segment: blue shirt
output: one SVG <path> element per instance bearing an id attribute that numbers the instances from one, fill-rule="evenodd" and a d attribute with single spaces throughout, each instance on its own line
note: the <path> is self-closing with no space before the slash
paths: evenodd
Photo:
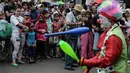
<path id="1" fill-rule="evenodd" d="M 33 20 L 37 19 L 38 13 L 38 12 L 39 11 L 35 10 L 31 12 L 30 15 L 31 19 Z"/>
<path id="2" fill-rule="evenodd" d="M 32 32 L 28 32 L 27 37 L 27 41 L 30 46 L 33 46 L 35 42 L 36 38 L 36 34 L 33 30 Z"/>
<path id="3" fill-rule="evenodd" d="M 52 22 L 51 18 L 48 18 L 46 21 L 48 28 L 48 32 L 51 33 L 52 33 Z"/>

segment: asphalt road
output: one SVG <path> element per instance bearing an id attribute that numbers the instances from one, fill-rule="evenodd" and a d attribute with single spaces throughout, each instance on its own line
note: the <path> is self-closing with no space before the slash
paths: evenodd
<path id="1" fill-rule="evenodd" d="M 38 62 L 35 64 L 27 64 L 29 63 L 19 65 L 19 67 L 13 67 L 9 64 L 11 63 L 0 63 L 0 73 L 83 73 L 83 71 L 84 71 L 82 67 L 73 68 L 75 69 L 75 71 L 71 71 L 67 70 L 64 69 L 64 62 L 60 60 L 62 59 L 48 59 L 44 62 Z M 96 73 L 96 69 L 93 69 L 89 72 L 92 73 Z"/>

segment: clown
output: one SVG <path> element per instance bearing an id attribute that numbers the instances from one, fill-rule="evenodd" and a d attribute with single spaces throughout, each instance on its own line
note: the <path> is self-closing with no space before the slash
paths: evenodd
<path id="1" fill-rule="evenodd" d="M 86 59 L 82 58 L 77 62 L 81 65 L 83 65 L 87 66 L 87 70 L 86 70 L 87 72 L 85 73 L 89 72 L 90 69 L 94 67 L 98 67 L 97 70 L 98 73 L 126 73 L 127 65 L 128 65 L 127 62 L 127 46 L 125 38 L 121 29 L 119 25 L 118 24 L 118 20 L 121 18 L 122 14 L 120 12 L 119 6 L 117 2 L 113 1 L 113 2 L 109 0 L 105 0 L 100 6 L 98 10 L 99 14 L 100 12 L 99 18 L 100 16 L 101 26 L 104 30 L 104 31 L 100 37 L 98 45 L 98 47 L 101 51 L 94 57 L 90 59 Z"/>

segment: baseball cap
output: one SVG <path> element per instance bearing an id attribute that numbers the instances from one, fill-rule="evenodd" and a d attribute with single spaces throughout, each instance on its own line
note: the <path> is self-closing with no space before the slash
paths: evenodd
<path id="1" fill-rule="evenodd" d="M 26 12 L 25 11 L 24 16 L 30 16 L 30 12 Z"/>

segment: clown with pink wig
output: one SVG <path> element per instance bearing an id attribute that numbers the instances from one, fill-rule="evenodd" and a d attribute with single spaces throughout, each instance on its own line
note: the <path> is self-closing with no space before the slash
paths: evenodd
<path id="1" fill-rule="evenodd" d="M 127 46 L 124 34 L 123 34 L 122 30 L 119 25 L 118 22 L 118 21 L 122 16 L 122 15 L 118 2 L 115 1 L 117 0 L 105 0 L 105 2 L 104 0 L 100 6 L 99 5 L 98 11 L 100 15 L 99 14 L 100 19 L 99 19 L 101 22 L 101 28 L 105 30 L 104 31 L 101 35 L 99 40 L 98 47 L 100 50 L 100 52 L 94 57 L 90 59 L 87 59 L 81 58 L 79 62 L 78 60 L 79 65 L 83 66 L 83 65 L 87 66 L 87 69 L 85 73 L 88 73 L 91 68 L 96 67 L 97 67 L 97 73 L 127 73 L 126 71 L 128 67 L 127 58 Z"/>

